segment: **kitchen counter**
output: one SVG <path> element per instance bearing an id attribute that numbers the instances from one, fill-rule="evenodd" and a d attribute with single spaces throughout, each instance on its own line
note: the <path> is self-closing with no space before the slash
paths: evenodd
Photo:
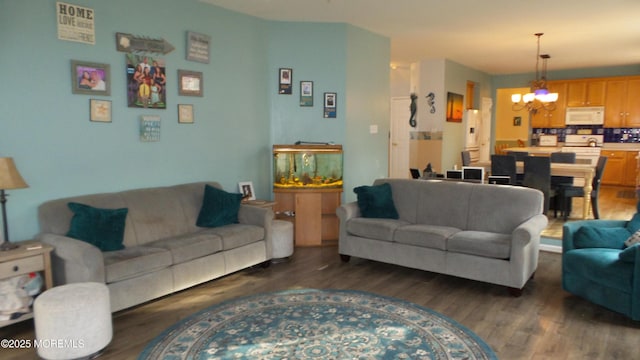
<path id="1" fill-rule="evenodd" d="M 560 152 L 564 144 L 560 143 L 556 147 L 550 146 L 541 146 L 519 147 L 506 148 L 504 151 L 523 151 L 528 152 L 532 154 L 549 154 L 553 152 Z M 604 143 L 601 148 L 604 150 L 635 151 L 640 151 L 640 143 Z"/>

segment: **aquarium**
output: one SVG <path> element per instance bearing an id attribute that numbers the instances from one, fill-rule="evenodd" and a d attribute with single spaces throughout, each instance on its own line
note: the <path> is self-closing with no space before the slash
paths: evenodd
<path id="1" fill-rule="evenodd" d="M 342 188 L 343 184 L 343 154 L 341 145 L 304 145 L 273 145 L 273 179 L 274 189 L 305 189 Z"/>

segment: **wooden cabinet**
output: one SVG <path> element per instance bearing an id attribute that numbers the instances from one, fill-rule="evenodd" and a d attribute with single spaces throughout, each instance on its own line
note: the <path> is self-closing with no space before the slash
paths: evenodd
<path id="1" fill-rule="evenodd" d="M 637 163 L 636 156 L 639 152 L 635 151 L 612 150 L 602 150 L 601 155 L 608 158 L 602 178 L 602 184 L 609 185 L 634 186 L 636 181 Z"/>
<path id="2" fill-rule="evenodd" d="M 606 90 L 605 113 L 604 127 L 616 128 L 617 127 L 640 127 L 640 101 L 637 100 L 640 98 L 640 77 L 630 77 L 628 78 L 611 79 L 607 80 Z"/>
<path id="3" fill-rule="evenodd" d="M 606 81 L 603 79 L 586 79 L 584 80 L 578 80 L 568 81 L 567 86 L 567 99 L 566 106 L 572 107 L 591 106 L 605 106 L 605 99 Z"/>
<path id="4" fill-rule="evenodd" d="M 327 244 L 338 239 L 339 225 L 339 220 L 336 214 L 336 209 L 340 206 L 342 189 L 308 190 L 292 190 L 288 189 L 284 190 L 279 189 L 274 191 L 276 204 L 274 208 L 277 219 L 292 221 L 294 224 L 294 241 L 296 246 L 318 246 Z"/>
<path id="5" fill-rule="evenodd" d="M 540 110 L 531 116 L 531 126 L 534 128 L 565 128 L 565 115 L 567 91 L 567 82 L 561 81 L 549 81 L 547 85 L 549 92 L 558 92 L 558 99 L 556 102 L 556 107 L 553 111 Z"/>

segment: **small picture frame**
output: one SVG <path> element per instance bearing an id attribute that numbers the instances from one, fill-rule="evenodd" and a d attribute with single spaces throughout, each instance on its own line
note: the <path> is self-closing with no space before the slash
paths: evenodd
<path id="1" fill-rule="evenodd" d="M 522 117 L 520 116 L 516 116 L 514 117 L 513 118 L 513 126 L 521 126 L 522 122 Z"/>
<path id="2" fill-rule="evenodd" d="M 106 64 L 86 62 L 75 60 L 71 60 L 71 70 L 72 92 L 74 94 L 97 95 L 110 96 L 110 65 Z"/>
<path id="3" fill-rule="evenodd" d="M 178 123 L 185 124 L 190 124 L 194 123 L 193 109 L 193 105 L 191 104 L 178 104 Z"/>
<path id="4" fill-rule="evenodd" d="M 253 184 L 251 181 L 247 181 L 243 182 L 239 182 L 238 185 L 239 190 L 243 197 L 242 199 L 245 201 L 256 200 Z"/>
<path id="5" fill-rule="evenodd" d="M 324 95 L 324 118 L 336 118 L 337 100 L 337 93 L 333 92 L 325 92 Z"/>
<path id="6" fill-rule="evenodd" d="M 179 95 L 186 96 L 196 96 L 203 97 L 203 73 L 194 71 L 182 70 L 178 70 L 178 91 Z"/>
<path id="7" fill-rule="evenodd" d="M 209 64 L 210 44 L 211 38 L 209 35 L 188 31 L 187 36 L 186 58 L 187 60 L 199 62 Z"/>
<path id="8" fill-rule="evenodd" d="M 95 122 L 104 122 L 111 123 L 111 106 L 112 102 L 110 100 L 106 100 L 90 99 L 90 121 Z"/>
<path id="9" fill-rule="evenodd" d="M 280 68 L 279 71 L 279 91 L 278 89 L 279 94 L 288 94 L 288 95 L 292 94 L 292 69 L 290 68 Z"/>
<path id="10" fill-rule="evenodd" d="M 301 81 L 300 84 L 300 106 L 306 107 L 310 107 L 313 106 L 313 81 Z"/>

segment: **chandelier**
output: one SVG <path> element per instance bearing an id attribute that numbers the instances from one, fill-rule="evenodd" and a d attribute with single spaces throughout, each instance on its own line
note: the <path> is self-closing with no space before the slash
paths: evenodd
<path id="1" fill-rule="evenodd" d="M 536 76 L 535 80 L 531 81 L 531 92 L 527 93 L 523 95 L 519 94 L 512 94 L 511 98 L 513 103 L 512 108 L 515 111 L 519 111 L 525 109 L 533 114 L 537 113 L 538 110 L 543 109 L 547 111 L 551 111 L 555 109 L 555 103 L 558 98 L 558 93 L 550 93 L 547 87 L 547 60 L 551 58 L 549 54 L 544 54 L 540 55 L 540 38 L 544 33 L 536 33 L 537 41 L 536 70 Z M 542 60 L 542 72 L 539 71 L 539 64 L 541 58 Z"/>

